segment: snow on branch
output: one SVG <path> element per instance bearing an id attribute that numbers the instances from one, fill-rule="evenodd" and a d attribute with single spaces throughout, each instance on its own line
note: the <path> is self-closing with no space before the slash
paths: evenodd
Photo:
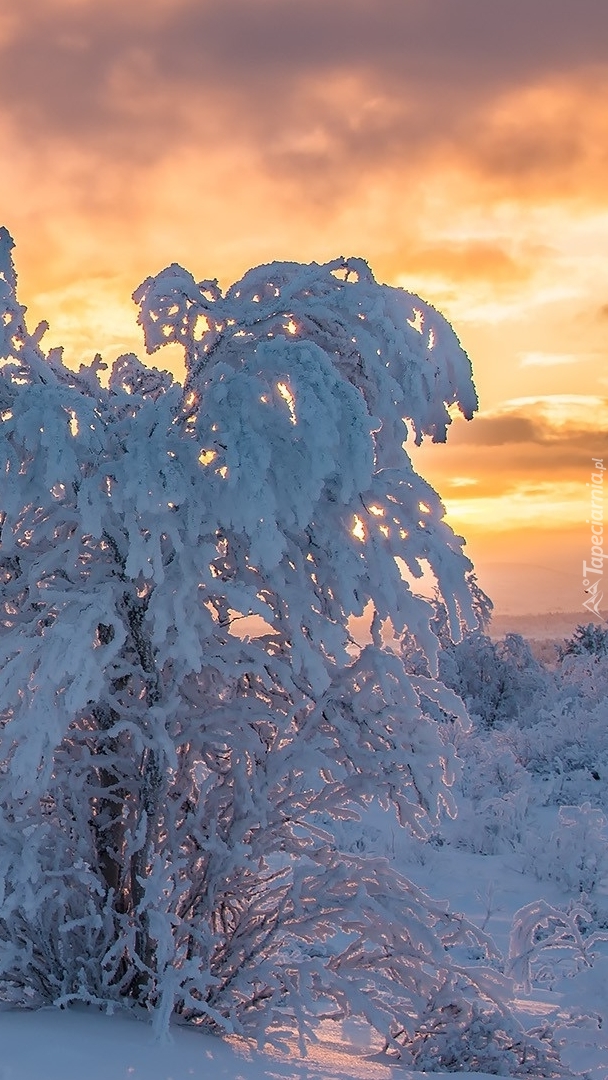
<path id="1" fill-rule="evenodd" d="M 0 498 L 0 768 L 4 776 L 0 798 L 0 985 L 5 1000 L 24 1005 L 74 1001 L 130 1002 L 166 1020 L 172 1015 L 227 1031 L 262 1034 L 273 1023 L 305 1026 L 327 1007 L 338 1016 L 363 1015 L 405 1053 L 423 1013 L 441 1023 L 431 1001 L 459 995 L 464 975 L 450 957 L 450 941 L 480 937 L 383 865 L 345 858 L 338 846 L 336 825 L 356 818 L 374 800 L 421 836 L 449 800 L 453 764 L 423 702 L 443 695 L 432 671 L 438 647 L 433 606 L 405 585 L 403 566 L 415 577 L 432 568 L 453 635 L 475 620 L 469 562 L 448 525 L 438 495 L 413 469 L 404 444 L 409 432 L 443 440 L 454 404 L 469 418 L 477 406 L 469 361 L 445 319 L 417 297 L 376 283 L 364 261 L 338 259 L 323 266 L 276 263 L 252 270 L 224 293 L 173 264 L 135 292 L 149 352 L 176 340 L 186 349 L 187 375 L 184 387 L 130 355 L 116 360 L 106 387 L 100 382 L 101 358 L 73 373 L 27 329 L 16 296 L 10 236 L 0 232 L 1 351 Z M 398 648 L 407 635 L 428 658 L 423 680 L 408 676 Z M 483 1009 L 494 1009 L 492 978 L 469 977 L 467 994 Z M 352 637 L 352 618 L 372 612 L 371 644 L 365 648 Z M 253 614 L 263 621 L 258 633 L 234 630 Z M 388 649 L 381 630 L 390 620 L 397 647 Z"/>

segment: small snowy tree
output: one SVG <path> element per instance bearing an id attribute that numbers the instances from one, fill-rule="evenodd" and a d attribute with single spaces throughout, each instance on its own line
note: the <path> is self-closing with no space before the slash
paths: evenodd
<path id="1" fill-rule="evenodd" d="M 565 641 L 559 650 L 559 657 L 562 661 L 567 656 L 592 656 L 600 659 L 608 656 L 608 628 L 592 623 L 585 624 L 578 624 L 571 637 Z"/>
<path id="2" fill-rule="evenodd" d="M 44 324 L 30 334 L 17 299 L 10 238 L 0 232 L 1 608 L 0 983 L 3 999 L 20 1004 L 124 1001 L 154 1012 L 162 1025 L 173 1015 L 228 1031 L 261 1033 L 274 1023 L 306 1028 L 314 1016 L 363 1015 L 396 1046 L 414 1039 L 420 1017 L 448 1016 L 464 993 L 484 1007 L 501 992 L 496 981 L 467 974 L 450 959 L 452 946 L 474 932 L 380 862 L 340 853 L 327 822 L 348 820 L 375 797 L 418 833 L 450 798 L 451 754 L 420 707 L 420 697 L 441 699 L 432 608 L 404 584 L 402 567 L 419 577 L 427 564 L 434 573 L 453 637 L 474 620 L 462 542 L 450 532 L 437 494 L 413 469 L 404 447 L 405 438 L 444 440 L 453 405 L 470 418 L 477 404 L 468 360 L 446 320 L 415 296 L 377 284 L 364 261 L 341 259 L 323 266 L 279 263 L 252 270 L 223 295 L 215 282 L 198 282 L 174 264 L 136 292 L 149 351 L 174 341 L 185 348 L 187 376 L 183 387 L 129 355 L 116 360 L 106 387 L 99 358 L 76 373 L 63 366 L 60 350 L 42 351 Z M 407 675 L 401 659 L 384 645 L 381 628 L 389 618 L 395 635 L 411 634 L 428 659 L 430 675 Z M 372 643 L 361 647 L 350 634 L 350 619 L 370 612 Z M 234 629 L 249 615 L 259 616 L 257 634 L 239 637 Z"/>
<path id="3" fill-rule="evenodd" d="M 489 728 L 525 718 L 546 685 L 546 677 L 541 666 L 534 657 L 527 642 L 519 634 L 509 633 L 502 640 L 495 642 L 478 630 L 464 635 L 461 641 L 444 645 L 439 662 L 439 672 L 443 682 L 462 698 L 470 715 Z"/>

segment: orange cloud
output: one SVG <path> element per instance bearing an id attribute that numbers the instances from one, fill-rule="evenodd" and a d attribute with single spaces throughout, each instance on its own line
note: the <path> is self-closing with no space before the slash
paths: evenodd
<path id="1" fill-rule="evenodd" d="M 452 507 L 456 498 L 461 512 L 465 513 L 465 502 L 472 504 L 466 514 L 482 524 L 481 516 L 473 504 L 484 498 L 505 498 L 505 503 L 520 491 L 524 491 L 531 516 L 535 514 L 534 501 L 537 495 L 544 507 L 548 488 L 555 491 L 555 506 L 563 501 L 559 491 L 561 485 L 570 492 L 566 501 L 571 502 L 575 487 L 581 499 L 592 457 L 608 453 L 608 397 L 569 394 L 516 399 L 477 417 L 470 423 L 456 419 L 449 432 L 447 446 L 427 444 L 419 449 L 410 450 L 424 475 L 428 475 Z M 461 492 L 463 477 L 476 481 Z M 509 518 L 508 506 L 504 518 Z"/>
<path id="2" fill-rule="evenodd" d="M 447 447 L 422 449 L 421 467 L 463 521 L 473 546 L 488 537 L 478 513 L 484 498 L 488 515 L 508 522 L 510 499 L 520 545 L 527 508 L 536 524 L 540 505 L 554 506 L 549 544 L 554 546 L 578 512 L 572 486 L 579 483 L 591 432 L 586 418 L 572 414 L 564 423 L 520 399 L 604 397 L 606 389 L 608 242 L 608 61 L 608 4 L 588 0 L 552 0 L 512 0 L 505 5 L 464 0 L 311 0 L 303 5 L 276 0 L 118 0 L 25 0 L 0 16 L 0 136 L 3 148 L 0 194 L 4 222 L 16 238 L 21 298 L 32 322 L 50 320 L 49 344 L 65 344 L 68 362 L 78 364 L 100 350 L 110 362 L 120 351 L 143 351 L 131 293 L 144 277 L 175 261 L 226 286 L 252 265 L 274 259 L 325 260 L 341 253 L 367 257 L 378 278 L 421 293 L 450 317 L 472 359 L 483 414 L 469 427 L 455 423 Z M 180 373 L 180 357 L 174 353 L 157 359 Z M 589 407 L 597 435 L 605 420 Z"/>

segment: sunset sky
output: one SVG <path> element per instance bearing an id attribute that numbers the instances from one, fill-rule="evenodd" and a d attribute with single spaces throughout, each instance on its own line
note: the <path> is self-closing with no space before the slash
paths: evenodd
<path id="1" fill-rule="evenodd" d="M 455 421 L 446 446 L 432 446 L 414 455 L 421 471 L 441 493 L 453 528 L 465 537 L 480 580 L 501 612 L 583 611 L 582 561 L 589 556 L 589 487 L 593 458 L 608 455 L 608 0 L 237 0 L 22 0 L 0 7 L 0 218 L 15 238 L 21 297 L 32 327 L 43 317 L 51 322 L 47 343 L 65 345 L 68 363 L 143 349 L 131 294 L 142 279 L 176 260 L 200 278 L 218 277 L 224 287 L 256 263 L 279 259 L 324 261 L 340 254 L 367 258 L 377 279 L 421 293 L 451 320 L 472 361 L 482 409 L 475 422 Z"/>

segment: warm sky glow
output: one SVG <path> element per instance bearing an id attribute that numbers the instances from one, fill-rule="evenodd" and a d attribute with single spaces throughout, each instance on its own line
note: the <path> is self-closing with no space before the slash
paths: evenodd
<path id="1" fill-rule="evenodd" d="M 49 344 L 64 344 L 69 363 L 143 349 L 130 295 L 144 277 L 175 261 L 225 286 L 254 264 L 280 258 L 320 262 L 342 254 L 366 257 L 378 279 L 415 290 L 450 317 L 473 362 L 482 415 L 471 424 L 455 421 L 447 446 L 422 449 L 415 457 L 445 501 L 449 520 L 466 538 L 481 581 L 502 611 L 582 609 L 581 565 L 588 552 L 588 493 L 592 456 L 608 457 L 608 373 L 604 360 L 608 338 L 608 10 L 606 0 L 514 0 L 500 5 L 483 0 L 254 0 L 25 0 L 0 16 L 1 220 L 16 238 L 21 300 L 29 306 L 29 321 L 50 320 Z M 168 350 L 155 362 L 174 367 L 180 359 Z"/>

